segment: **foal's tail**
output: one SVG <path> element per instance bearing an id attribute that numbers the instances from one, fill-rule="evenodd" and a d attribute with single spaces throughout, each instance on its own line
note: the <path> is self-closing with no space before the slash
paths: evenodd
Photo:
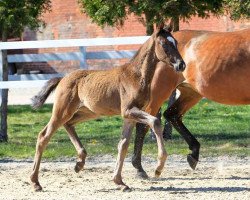
<path id="1" fill-rule="evenodd" d="M 62 77 L 55 77 L 57 78 L 53 78 L 46 82 L 46 83 L 38 94 L 33 97 L 32 97 L 31 101 L 32 99 L 32 105 L 31 105 L 33 109 L 37 109 L 41 107 L 44 103 L 53 90 L 56 88 L 60 81 L 61 81 Z"/>

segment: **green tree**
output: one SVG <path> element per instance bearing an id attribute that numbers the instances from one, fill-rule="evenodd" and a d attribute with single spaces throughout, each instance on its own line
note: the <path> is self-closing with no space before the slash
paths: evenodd
<path id="1" fill-rule="evenodd" d="M 13 37 L 20 37 L 25 27 L 28 27 L 33 30 L 39 27 L 43 23 L 40 17 L 41 17 L 42 13 L 46 11 L 50 10 L 50 0 L 0 0 L 0 35 L 2 42 L 6 42 L 8 38 Z M 0 137 L 0 141 L 8 141 L 7 128 L 7 113 L 8 93 L 8 89 L 3 89 L 2 92 L 1 115 L 1 124 Z M 2 55 L 3 67 L 2 72 L 2 76 L 0 80 L 7 81 L 8 79 L 8 71 L 7 56 L 7 52 L 3 50 Z"/>
<path id="2" fill-rule="evenodd" d="M 83 11 L 96 23 L 101 26 L 107 25 L 114 26 L 121 26 L 124 22 L 129 14 L 133 13 L 139 17 L 141 22 L 146 26 L 146 31 L 147 35 L 152 34 L 153 30 L 153 25 L 158 24 L 167 20 L 171 20 L 172 24 L 174 24 L 174 30 L 179 30 L 179 20 L 183 20 L 186 21 L 192 17 L 196 15 L 203 18 L 209 17 L 211 14 L 220 15 L 226 11 L 231 15 L 233 19 L 238 19 L 244 17 L 250 17 L 249 6 L 249 0 L 204 0 L 200 1 L 196 0 L 153 0 L 155 1 L 149 0 L 78 0 L 81 6 Z"/>
<path id="3" fill-rule="evenodd" d="M 236 20 L 242 19 L 244 18 L 249 19 L 250 17 L 250 1 L 248 0 L 223 0 L 224 10 L 230 15 L 231 19 Z"/>

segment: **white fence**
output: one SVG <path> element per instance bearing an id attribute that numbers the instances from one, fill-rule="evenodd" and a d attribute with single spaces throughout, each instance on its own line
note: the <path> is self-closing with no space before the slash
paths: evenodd
<path id="1" fill-rule="evenodd" d="M 3 66 L 2 55 L 3 50 L 30 49 L 52 48 L 69 47 L 79 47 L 79 52 L 55 53 L 33 54 L 24 54 L 8 55 L 7 59 L 9 63 L 32 62 L 64 61 L 76 60 L 80 61 L 80 69 L 87 69 L 87 59 L 112 59 L 131 58 L 135 53 L 135 51 L 130 51 L 126 50 L 122 51 L 106 51 L 88 52 L 86 47 L 91 47 L 121 45 L 143 44 L 149 37 L 147 36 L 138 36 L 136 37 L 126 37 L 104 38 L 79 39 L 57 40 L 30 41 L 12 42 L 0 42 L 0 89 L 23 88 L 41 87 L 45 81 L 53 77 L 57 76 L 61 76 L 64 74 L 38 74 L 16 75 L 9 75 L 9 81 L 2 81 Z"/>

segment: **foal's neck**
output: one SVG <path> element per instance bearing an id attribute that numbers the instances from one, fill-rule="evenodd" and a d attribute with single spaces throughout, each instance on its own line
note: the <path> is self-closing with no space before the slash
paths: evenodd
<path id="1" fill-rule="evenodd" d="M 156 66 L 159 61 L 155 53 L 155 44 L 153 40 L 151 39 L 149 39 L 139 50 L 137 54 L 131 61 L 131 65 L 133 68 L 134 73 L 137 74 L 138 78 L 139 78 L 140 84 L 143 87 L 147 86 L 151 83 L 155 70 Z"/>

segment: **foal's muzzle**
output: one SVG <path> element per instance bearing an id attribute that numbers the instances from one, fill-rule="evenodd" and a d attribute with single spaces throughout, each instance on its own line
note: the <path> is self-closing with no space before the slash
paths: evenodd
<path id="1" fill-rule="evenodd" d="M 180 71 L 181 72 L 185 70 L 186 66 L 185 62 L 183 60 L 179 60 L 174 63 L 172 63 L 174 67 L 174 68 L 176 71 Z"/>

